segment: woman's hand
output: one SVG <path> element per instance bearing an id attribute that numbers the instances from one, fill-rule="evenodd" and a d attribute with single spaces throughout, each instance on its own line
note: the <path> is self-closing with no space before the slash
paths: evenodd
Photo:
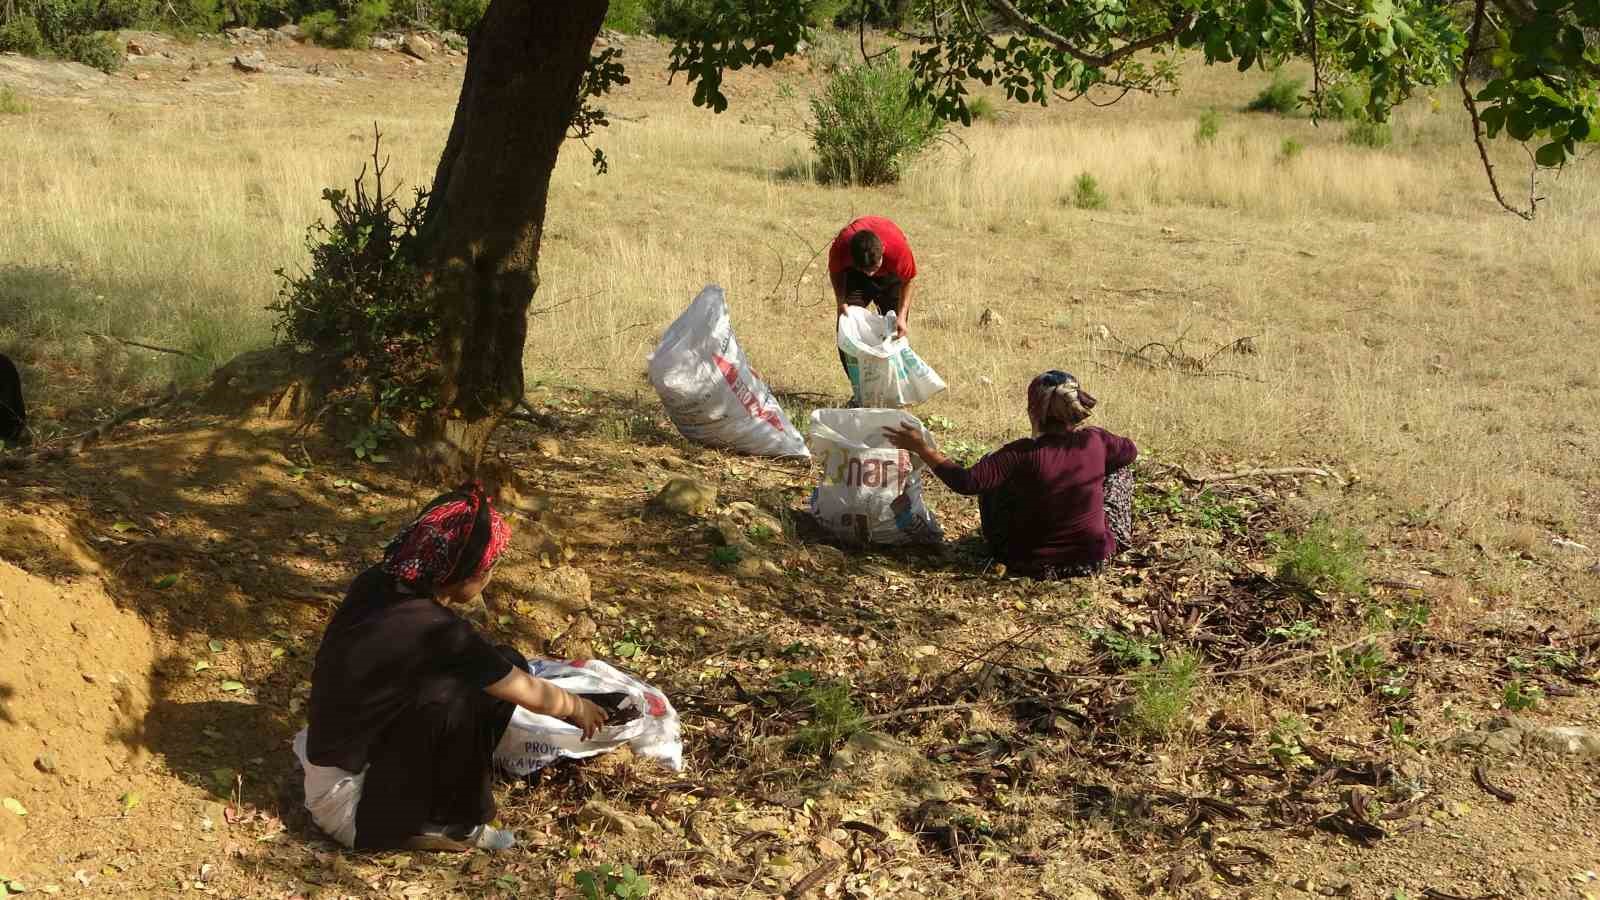
<path id="1" fill-rule="evenodd" d="M 923 459 L 928 465 L 936 467 L 944 463 L 947 459 L 943 454 L 929 446 L 921 428 L 909 422 L 905 422 L 898 426 L 885 427 L 882 433 L 885 440 L 893 447 L 916 455 Z"/>
<path id="2" fill-rule="evenodd" d="M 572 713 L 561 718 L 580 729 L 585 740 L 590 739 L 608 719 L 607 714 L 598 706 L 592 702 L 578 695 L 569 692 L 569 696 L 574 703 L 574 709 Z"/>

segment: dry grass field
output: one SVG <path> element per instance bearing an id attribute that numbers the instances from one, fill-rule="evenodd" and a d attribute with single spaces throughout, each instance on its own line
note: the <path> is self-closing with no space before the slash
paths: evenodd
<path id="1" fill-rule="evenodd" d="M 345 857 L 292 821 L 285 742 L 296 729 L 325 605 L 418 498 L 418 488 L 324 436 L 182 410 L 138 421 L 80 461 L 0 473 L 0 664 L 22 658 L 56 624 L 72 654 L 30 676 L 0 667 L 0 727 L 54 722 L 48 685 L 82 693 L 106 609 L 137 611 L 150 674 L 133 704 L 149 720 L 107 741 L 129 751 L 61 789 L 19 754 L 0 779 L 31 811 L 12 872 L 74 894 L 251 896 L 571 896 L 574 871 L 602 860 L 646 865 L 662 897 L 775 897 L 831 865 L 818 897 L 1234 897 L 1593 896 L 1600 789 L 1592 764 L 1521 756 L 1490 771 L 1520 802 L 1496 802 L 1438 742 L 1519 704 L 1525 682 L 1549 691 L 1524 711 L 1539 722 L 1593 726 L 1600 583 L 1593 548 L 1600 548 L 1600 169 L 1596 160 L 1540 182 L 1541 216 L 1526 224 L 1493 206 L 1454 94 L 1418 99 L 1399 112 L 1388 148 L 1348 143 L 1345 124 L 1240 111 L 1270 77 L 1191 67 L 1178 96 L 1000 111 L 941 145 L 895 186 L 868 190 L 817 186 L 800 115 L 824 75 L 807 60 L 730 78 L 731 111 L 714 117 L 663 76 L 664 46 L 628 38 L 631 84 L 612 100 L 605 177 L 570 152 L 554 178 L 526 362 L 531 395 L 562 445 L 552 454 L 516 425 L 501 448 L 541 478 L 549 508 L 496 583 L 516 614 L 498 625 L 539 652 L 580 654 L 559 640 L 584 621 L 596 656 L 625 643 L 686 714 L 691 766 L 681 782 L 624 763 L 577 767 L 502 792 L 502 812 L 527 846 L 487 864 L 392 854 Z M 228 68 L 226 46 L 150 39 L 173 56 L 145 58 L 114 79 L 64 90 L 13 77 L 13 111 L 0 113 L 0 348 L 23 363 L 46 444 L 175 380 L 191 384 L 238 353 L 270 342 L 277 268 L 299 266 L 322 188 L 349 184 L 381 130 L 390 179 L 426 183 L 449 126 L 462 60 L 269 47 L 301 70 L 247 77 Z M 1144 458 L 1141 521 L 1148 548 L 1100 579 L 1042 586 L 983 572 L 965 548 L 937 558 L 843 554 L 785 530 L 769 553 L 776 575 L 749 578 L 716 564 L 703 523 L 660 517 L 643 504 L 665 479 L 689 473 L 789 521 L 812 481 L 807 471 L 691 448 L 671 435 L 642 371 L 656 337 L 706 282 L 727 287 L 739 339 L 775 390 L 814 406 L 849 393 L 834 352 L 824 248 L 840 225 L 868 212 L 894 217 L 909 235 L 922 271 L 911 341 L 951 387 L 916 413 L 945 420 L 940 440 L 986 448 L 1024 433 L 1023 386 L 1042 368 L 1068 368 L 1101 399 L 1098 423 L 1136 439 Z M 1322 517 L 1353 532 L 1367 561 L 1365 590 L 1293 593 L 1273 586 L 1274 538 Z M 849 745 L 825 764 L 783 748 L 823 713 L 776 683 L 795 670 L 849 681 L 854 704 L 902 746 Z M 552 560 L 581 568 L 594 587 L 575 608 L 531 613 Z M 1345 480 L 1254 481 L 1202 490 L 1178 474 L 1321 466 Z M 577 810 L 596 790 L 650 828 L 601 835 Z M 7 617 L 6 598 L 71 598 L 73 622 Z M 930 500 L 954 539 L 974 531 L 972 505 L 936 487 Z M 1127 663 L 1151 648 L 1204 657 L 1200 676 Z M 1388 833 L 1372 850 L 1337 829 L 1361 817 L 1364 796 Z M 1049 689 L 1070 701 L 1026 713 L 1011 695 Z M 106 717 L 91 703 L 59 714 L 69 732 Z M 1520 148 L 1495 148 L 1508 185 L 1524 177 Z M 22 828 L 0 811 L 0 866 Z M 1104 203 L 1081 202 L 1087 174 Z M 1196 136 L 1213 109 L 1217 135 Z"/>

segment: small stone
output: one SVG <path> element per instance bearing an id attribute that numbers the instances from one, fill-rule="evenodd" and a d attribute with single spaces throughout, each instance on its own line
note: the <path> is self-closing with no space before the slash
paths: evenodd
<path id="1" fill-rule="evenodd" d="M 539 456 L 550 459 L 560 459 L 562 449 L 558 440 L 552 437 L 539 437 L 534 443 L 534 450 Z"/>
<path id="2" fill-rule="evenodd" d="M 80 674 L 84 681 L 90 684 L 95 684 L 98 680 L 97 676 L 89 672 L 85 672 Z"/>
<path id="3" fill-rule="evenodd" d="M 151 77 L 150 73 L 146 72 L 142 72 L 132 75 L 134 81 L 148 81 Z"/>
<path id="4" fill-rule="evenodd" d="M 149 52 L 145 46 L 135 41 L 129 41 L 126 46 L 126 51 L 129 56 L 146 56 Z"/>
<path id="5" fill-rule="evenodd" d="M 382 36 L 374 36 L 370 42 L 371 49 L 378 51 L 391 52 L 399 48 L 399 43 L 395 40 L 391 38 Z"/>
<path id="6" fill-rule="evenodd" d="M 291 23 L 279 27 L 275 29 L 277 34 L 283 38 L 296 42 L 303 42 L 308 37 L 298 25 Z"/>
<path id="7" fill-rule="evenodd" d="M 47 774 L 52 774 L 56 773 L 58 764 L 56 758 L 53 753 L 46 752 L 40 754 L 36 759 L 34 763 L 35 767 L 40 771 Z"/>
<path id="8" fill-rule="evenodd" d="M 256 52 L 247 54 L 235 55 L 232 64 L 236 70 L 250 74 L 262 73 L 268 65 L 263 54 Z"/>
<path id="9" fill-rule="evenodd" d="M 534 579 L 532 589 L 533 599 L 538 602 L 556 605 L 569 612 L 585 609 L 590 605 L 592 595 L 591 580 L 584 570 L 568 565 L 560 565 L 548 571 L 542 571 Z"/>
<path id="10" fill-rule="evenodd" d="M 655 497 L 654 502 L 659 506 L 669 511 L 685 515 L 702 515 L 716 506 L 717 489 L 690 478 L 678 477 L 669 481 Z"/>
<path id="11" fill-rule="evenodd" d="M 636 815 L 619 810 L 599 800 L 591 800 L 577 813 L 577 820 L 580 825 L 593 827 L 601 831 L 613 831 L 625 835 L 630 835 L 640 831 L 657 832 L 661 827 L 648 817 Z"/>

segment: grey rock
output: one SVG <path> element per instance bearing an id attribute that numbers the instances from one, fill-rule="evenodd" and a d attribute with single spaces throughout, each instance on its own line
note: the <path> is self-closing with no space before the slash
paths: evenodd
<path id="1" fill-rule="evenodd" d="M 256 74 L 265 71 L 268 65 L 264 55 L 258 52 L 254 52 L 235 56 L 232 63 L 235 69 L 248 74 Z"/>
<path id="2" fill-rule="evenodd" d="M 54 754 L 49 752 L 39 754 L 34 763 L 35 767 L 40 771 L 47 774 L 53 774 L 57 771 L 58 765 L 57 760 Z"/>
<path id="3" fill-rule="evenodd" d="M 639 832 L 660 832 L 660 826 L 651 818 L 625 812 L 598 800 L 591 800 L 577 813 L 577 820 L 580 825 L 590 826 L 602 831 L 613 831 L 625 835 L 630 835 Z"/>
<path id="4" fill-rule="evenodd" d="M 374 36 L 370 42 L 371 49 L 378 51 L 392 52 L 396 50 L 400 47 L 400 42 L 393 38 L 384 36 Z"/>
<path id="5" fill-rule="evenodd" d="M 716 488 L 702 483 L 692 478 L 678 477 L 670 480 L 655 497 L 654 503 L 665 510 L 686 515 L 702 515 L 715 507 L 718 493 Z"/>
<path id="6" fill-rule="evenodd" d="M 406 36 L 402 43 L 402 49 L 409 55 L 417 59 L 425 61 L 430 60 L 436 53 L 434 46 L 428 39 L 419 34 L 412 33 Z"/>

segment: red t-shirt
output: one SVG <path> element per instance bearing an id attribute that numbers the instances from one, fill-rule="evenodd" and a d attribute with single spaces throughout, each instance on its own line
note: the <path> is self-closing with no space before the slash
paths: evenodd
<path id="1" fill-rule="evenodd" d="M 903 282 L 910 282 L 917 274 L 915 260 L 904 233 L 889 219 L 876 216 L 866 216 L 855 220 L 841 230 L 832 243 L 829 254 L 829 272 L 836 274 L 854 267 L 850 249 L 850 241 L 856 233 L 864 230 L 873 232 L 882 242 L 884 248 L 883 263 L 877 275 L 891 274 Z"/>

